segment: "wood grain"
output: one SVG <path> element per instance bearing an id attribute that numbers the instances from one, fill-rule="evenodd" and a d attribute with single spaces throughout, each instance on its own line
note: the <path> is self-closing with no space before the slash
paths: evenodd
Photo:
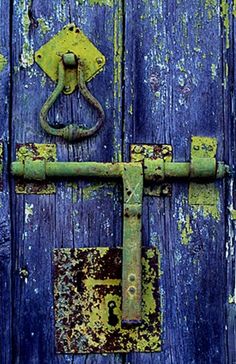
<path id="1" fill-rule="evenodd" d="M 44 364 L 155 364 L 232 364 L 236 361 L 235 256 L 235 222 L 231 221 L 229 212 L 235 205 L 234 178 L 216 184 L 219 195 L 218 204 L 213 209 L 190 207 L 188 203 L 188 183 L 174 183 L 172 198 L 145 197 L 143 213 L 143 246 L 157 246 L 161 254 L 161 283 L 163 326 L 163 351 L 155 354 L 101 355 L 55 355 L 52 272 L 52 249 L 62 247 L 121 246 L 122 186 L 98 181 L 61 181 L 57 183 L 57 194 L 48 196 L 16 195 L 9 181 L 8 168 L 11 160 L 15 159 L 16 143 L 57 143 L 58 161 L 129 161 L 130 143 L 167 143 L 173 145 L 175 161 L 189 161 L 191 135 L 217 137 L 219 145 L 217 158 L 235 165 L 235 142 L 236 138 L 234 100 L 235 74 L 234 70 L 235 48 L 235 7 L 232 0 L 197 1 L 183 0 L 126 0 L 60 0 L 31 0 L 13 1 L 1 0 L 0 13 L 2 19 L 0 52 L 8 61 L 0 73 L 0 90 L 1 112 L 0 135 L 4 142 L 4 192 L 0 193 L 0 363 Z M 75 22 L 107 58 L 105 70 L 89 83 L 89 88 L 105 108 L 106 124 L 95 137 L 72 146 L 58 138 L 51 137 L 42 131 L 39 124 L 39 112 L 44 102 L 55 86 L 34 63 L 33 53 L 69 22 Z M 61 96 L 50 114 L 50 120 L 58 125 L 72 121 L 93 125 L 95 115 L 80 96 L 75 93 L 70 96 Z M 8 157 L 8 142 L 11 152 Z"/>
<path id="2" fill-rule="evenodd" d="M 191 2 L 185 1 L 151 2 L 131 1 L 126 2 L 125 50 L 126 54 L 125 125 L 126 158 L 129 158 L 128 143 L 172 143 L 175 161 L 189 160 L 191 135 L 218 137 L 218 158 L 223 159 L 224 111 L 223 101 L 226 94 L 222 85 L 225 79 L 222 67 L 226 43 L 220 35 L 226 35 L 219 1 L 213 6 L 202 1 Z M 218 217 L 199 208 L 191 208 L 188 204 L 188 187 L 186 183 L 174 184 L 172 198 L 159 199 L 147 198 L 144 212 L 143 227 L 143 241 L 145 245 L 155 245 L 161 250 L 162 272 L 161 280 L 163 301 L 163 353 L 149 355 L 129 354 L 126 362 L 137 363 L 226 363 L 225 333 L 226 321 L 225 312 L 226 290 L 225 229 L 224 183 L 216 185 L 221 194 L 217 208 L 220 212 Z"/>
<path id="3" fill-rule="evenodd" d="M 104 161 L 117 160 L 120 154 L 121 137 L 122 133 L 121 124 L 121 75 L 117 70 L 121 50 L 119 43 L 121 24 L 121 5 L 119 1 L 115 1 L 113 6 L 92 6 L 85 2 L 75 1 L 25 1 L 20 4 L 15 0 L 13 29 L 14 37 L 12 41 L 14 67 L 16 71 L 13 78 L 13 98 L 12 157 L 17 142 L 57 142 L 58 160 L 65 161 L 95 160 Z M 52 249 L 56 247 L 111 246 L 121 245 L 121 217 L 120 188 L 112 184 L 104 185 L 99 182 L 92 183 L 88 181 L 64 181 L 58 183 L 56 196 L 15 195 L 13 204 L 14 208 L 13 216 L 15 236 L 14 299 L 14 362 L 28 364 L 45 363 L 121 363 L 122 359 L 119 355 L 113 356 L 93 355 L 89 356 L 55 355 L 54 338 L 52 266 Z M 60 139 L 56 139 L 43 132 L 39 125 L 39 112 L 44 102 L 55 86 L 42 72 L 33 61 L 33 52 L 60 30 L 65 25 L 72 21 L 77 24 L 107 58 L 105 70 L 94 79 L 89 85 L 91 91 L 105 108 L 106 123 L 97 136 L 78 144 L 70 145 Z M 65 124 L 71 121 L 93 125 L 94 114 L 81 97 L 75 93 L 71 96 L 61 96 L 50 114 L 50 121 L 56 120 L 58 124 Z M 19 271 L 23 268 L 27 269 L 29 276 L 23 280 L 19 276 Z"/>
<path id="4" fill-rule="evenodd" d="M 0 139 L 3 143 L 4 155 L 3 161 L 4 165 L 3 176 L 3 190 L 0 194 L 0 278 L 0 363 L 10 363 L 12 358 L 11 337 L 12 333 L 11 329 L 12 321 L 12 314 L 11 305 L 12 301 L 11 288 L 11 233 L 10 210 L 10 191 L 8 171 L 8 154 L 9 132 L 9 112 L 11 104 L 10 101 L 10 19 L 10 3 L 6 0 L 0 2 L 0 13 L 1 19 L 5 19 L 5 22 L 1 24 L 0 31 L 0 102 L 1 106 L 0 119 Z"/>

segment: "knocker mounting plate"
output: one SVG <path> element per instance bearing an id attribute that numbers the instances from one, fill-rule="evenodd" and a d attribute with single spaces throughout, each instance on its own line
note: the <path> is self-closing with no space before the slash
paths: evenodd
<path id="1" fill-rule="evenodd" d="M 62 55 L 71 52 L 77 56 L 83 64 L 84 80 L 88 82 L 100 72 L 105 64 L 105 58 L 102 54 L 75 24 L 71 23 L 66 26 L 50 40 L 39 49 L 35 54 L 35 61 L 50 78 L 55 82 L 58 80 L 58 65 Z M 64 89 L 64 94 L 69 94 L 73 93 L 77 86 L 77 79 L 74 77 L 72 68 L 71 73 L 67 71 L 66 86 Z"/>
<path id="2" fill-rule="evenodd" d="M 122 248 L 92 248 L 70 249 L 54 249 L 54 295 L 55 313 L 56 347 L 58 353 L 84 353 L 95 352 L 100 353 L 137 351 L 138 352 L 153 352 L 162 350 L 160 337 L 161 329 L 160 295 L 159 286 L 159 256 L 156 248 L 142 248 L 142 325 L 123 329 L 121 325 L 122 315 L 121 309 L 122 289 L 121 285 L 122 271 Z"/>

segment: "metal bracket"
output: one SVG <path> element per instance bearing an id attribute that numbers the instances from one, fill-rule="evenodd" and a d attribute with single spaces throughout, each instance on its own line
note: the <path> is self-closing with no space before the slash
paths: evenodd
<path id="1" fill-rule="evenodd" d="M 131 144 L 131 162 L 144 162 L 144 160 L 160 160 L 172 162 L 172 145 L 162 144 L 151 145 L 147 144 Z M 144 195 L 157 197 L 164 196 L 171 196 L 172 192 L 172 184 L 164 182 L 156 183 L 156 181 L 149 181 L 149 183 L 146 183 L 144 187 Z"/>
<path id="2" fill-rule="evenodd" d="M 199 169 L 199 161 L 202 160 L 202 168 L 206 171 L 206 175 L 211 169 L 215 170 L 216 166 L 217 138 L 201 137 L 192 137 L 191 144 L 191 158 L 193 169 L 195 165 Z M 215 205 L 217 199 L 217 195 L 214 183 L 209 183 L 208 179 L 208 183 L 194 182 L 190 182 L 189 187 L 189 205 Z"/>
<path id="3" fill-rule="evenodd" d="M 39 163 L 43 161 L 52 162 L 56 161 L 56 144 L 46 144 L 29 143 L 25 144 L 16 144 L 16 157 L 17 161 L 24 163 L 31 162 Z M 16 193 L 21 194 L 52 194 L 56 192 L 55 184 L 49 181 L 37 181 L 36 183 L 37 178 L 37 174 L 34 170 L 33 174 L 34 178 L 34 182 L 25 181 L 19 178 L 16 181 L 15 189 Z M 30 167 L 29 172 L 30 174 Z"/>
<path id="4" fill-rule="evenodd" d="M 182 179 L 190 181 L 203 181 L 208 183 L 216 179 L 225 177 L 229 171 L 225 163 L 216 161 L 216 140 L 211 138 L 204 138 L 192 137 L 191 162 L 173 162 L 167 158 L 171 158 L 171 146 L 166 147 L 168 157 L 159 158 L 160 153 L 164 150 L 162 146 L 146 146 L 137 152 L 137 146 L 131 148 L 132 162 L 103 163 L 95 162 L 56 162 L 34 157 L 16 161 L 11 164 L 11 171 L 14 176 L 30 181 L 43 181 L 54 178 L 83 177 L 110 179 L 121 181 L 123 185 L 123 231 L 122 266 L 115 286 L 120 285 L 120 277 L 122 277 L 121 287 L 118 291 L 111 282 L 112 277 L 107 269 L 109 264 L 116 265 L 110 256 L 112 250 L 93 249 L 83 255 L 79 252 L 73 267 L 79 272 L 88 272 L 96 282 L 87 287 L 83 280 L 84 274 L 77 284 L 81 284 L 81 295 L 77 320 L 70 320 L 70 313 L 74 304 L 73 300 L 63 302 L 65 296 L 60 294 L 60 289 L 68 290 L 69 294 L 76 293 L 75 280 L 71 290 L 68 285 L 68 279 L 64 280 L 61 276 L 56 276 L 56 310 L 58 350 L 64 352 L 86 352 L 93 351 L 98 352 L 121 351 L 154 351 L 159 350 L 159 320 L 160 312 L 156 310 L 151 311 L 154 315 L 148 315 L 149 324 L 148 329 L 153 334 L 147 338 L 149 342 L 147 345 L 146 336 L 141 329 L 145 323 L 145 310 L 149 309 L 149 301 L 145 300 L 145 292 L 149 291 L 149 296 L 153 305 L 152 295 L 156 288 L 154 282 L 145 281 L 145 260 L 142 254 L 141 223 L 144 185 L 148 185 L 151 182 L 155 184 Z M 109 312 L 117 323 L 117 333 L 109 322 Z M 118 341 L 111 343 L 115 332 L 121 336 L 121 346 Z M 192 192 L 190 183 L 190 202 L 197 203 L 197 198 Z M 70 268 L 70 260 L 64 267 L 57 267 L 57 271 Z M 94 276 L 94 261 L 97 266 L 100 275 Z M 67 257 L 59 259 L 59 265 L 63 265 L 67 261 Z M 76 251 L 69 250 L 69 260 L 73 258 Z M 102 293 L 102 301 L 97 294 L 97 288 L 100 293 L 105 289 L 106 294 Z M 117 306 L 108 306 L 106 299 L 115 303 Z M 88 313 L 84 316 L 81 311 L 84 306 Z M 95 317 L 94 312 L 99 308 L 99 315 Z M 66 332 L 61 333 L 61 325 Z M 99 256 L 104 259 L 95 261 Z M 107 293 L 109 298 L 104 298 Z M 69 321 L 70 326 L 66 326 Z M 154 327 L 150 326 L 153 322 Z M 59 250 L 56 254 L 60 254 Z"/>

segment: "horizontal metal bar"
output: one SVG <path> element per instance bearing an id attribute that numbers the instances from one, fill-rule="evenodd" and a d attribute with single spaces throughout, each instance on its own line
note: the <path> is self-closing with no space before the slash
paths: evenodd
<path id="1" fill-rule="evenodd" d="M 12 162 L 11 167 L 12 174 L 17 177 L 21 177 L 25 179 L 34 180 L 44 180 L 48 178 L 89 177 L 121 178 L 123 169 L 125 165 L 129 165 L 132 163 L 110 163 L 88 162 L 48 162 L 41 160 L 27 160 L 23 162 L 21 161 Z M 211 179 L 222 178 L 227 174 L 228 168 L 223 162 L 214 163 L 214 159 L 209 158 L 196 158 L 198 159 L 191 162 L 167 162 L 160 160 L 144 161 L 143 167 L 144 179 L 146 181 L 151 181 L 162 182 L 163 180 L 179 178 L 185 178 L 189 180 L 204 179 Z"/>
<path id="2" fill-rule="evenodd" d="M 218 162 L 218 164 L 214 158 L 198 158 L 193 160 L 190 162 L 170 162 L 162 160 L 144 160 L 144 180 L 151 181 L 162 182 L 169 179 L 186 179 L 190 180 L 205 179 L 214 179 L 223 178 L 228 172 L 228 166 L 223 162 Z"/>
<path id="3" fill-rule="evenodd" d="M 47 178 L 53 178 L 84 177 L 102 177 L 117 178 L 122 177 L 123 166 L 122 163 L 108 163 L 86 162 L 48 162 L 41 160 L 37 160 L 33 161 L 27 160 L 23 162 L 18 161 L 11 163 L 11 171 L 13 175 L 17 177 L 21 177 L 25 179 L 34 180 L 44 180 Z"/>

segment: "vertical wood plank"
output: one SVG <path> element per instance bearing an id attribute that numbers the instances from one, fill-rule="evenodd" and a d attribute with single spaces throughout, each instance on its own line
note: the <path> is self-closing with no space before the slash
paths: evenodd
<path id="1" fill-rule="evenodd" d="M 89 160 L 108 161 L 120 159 L 122 142 L 121 113 L 122 99 L 120 61 L 122 53 L 122 8 L 120 0 L 98 2 L 90 1 L 54 1 L 24 0 L 14 3 L 14 20 L 13 27 L 14 37 L 12 42 L 15 71 L 13 82 L 13 140 L 12 155 L 15 159 L 15 143 L 35 142 L 48 143 L 52 142 L 57 144 L 58 160 L 65 161 L 84 161 Z M 14 359 L 16 363 L 32 364 L 41 363 L 70 363 L 117 364 L 122 362 L 122 357 L 118 355 L 81 355 L 77 356 L 67 355 L 56 355 L 54 347 L 54 334 L 52 282 L 52 249 L 63 247 L 112 246 L 121 245 L 121 218 L 120 187 L 113 184 L 104 184 L 99 182 L 79 181 L 63 181 L 57 183 L 57 192 L 55 196 L 13 195 L 15 244 L 14 295 Z M 44 102 L 55 86 L 34 63 L 33 53 L 69 22 L 75 22 L 107 58 L 106 69 L 89 84 L 90 89 L 104 107 L 106 115 L 106 121 L 104 126 L 95 137 L 77 144 L 70 145 L 58 138 L 51 137 L 42 131 L 39 125 L 39 112 Z M 50 121 L 59 124 L 65 124 L 72 120 L 81 124 L 92 125 L 95 120 L 94 113 L 80 96 L 75 93 L 69 97 L 61 96 L 50 114 Z M 24 268 L 28 273 L 28 277 L 20 278 L 19 273 Z"/>
<path id="2" fill-rule="evenodd" d="M 236 166 L 235 149 L 236 145 L 235 114 L 235 31 L 235 17 L 236 13 L 235 4 L 232 0 L 227 2 L 223 3 L 224 7 L 224 13 L 223 20 L 225 25 L 224 28 L 227 37 L 224 37 L 224 63 L 224 76 L 225 80 L 224 85 L 225 92 L 224 99 L 224 109 L 225 145 L 225 158 L 230 166 Z M 236 264 L 236 252 L 235 248 L 236 244 L 236 223 L 234 219 L 233 211 L 236 207 L 235 180 L 235 173 L 227 182 L 227 192 L 226 196 L 228 205 L 226 213 L 228 220 L 226 246 L 227 274 L 227 298 L 226 302 L 227 314 L 227 362 L 233 364 L 236 360 Z"/>
<path id="3" fill-rule="evenodd" d="M 3 188 L 0 194 L 0 363 L 10 363 L 12 359 L 11 340 L 12 331 L 11 330 L 12 299 L 11 292 L 11 232 L 10 209 L 9 179 L 8 170 L 8 165 L 9 161 L 8 156 L 9 130 L 10 89 L 10 6 L 10 2 L 6 0 L 0 1 L 0 13 L 1 19 L 5 19 L 5 21 L 1 23 L 0 30 L 0 102 L 1 106 L 0 121 L 0 139 L 3 143 L 4 154 L 3 157 L 3 179 L 1 184 Z"/>
<path id="4" fill-rule="evenodd" d="M 124 105 L 126 105 L 124 134 L 126 150 L 125 155 L 129 159 L 129 143 L 168 143 L 173 145 L 175 161 L 189 160 L 191 135 L 217 137 L 219 145 L 218 158 L 223 160 L 224 116 L 223 37 L 228 35 L 224 21 L 220 1 L 208 2 L 200 0 L 191 3 L 187 0 L 179 1 L 130 1 L 126 2 L 125 40 L 126 64 L 125 78 L 126 82 Z M 148 355 L 140 354 L 131 354 L 127 356 L 127 362 L 136 363 L 224 363 L 226 356 L 225 339 L 226 267 L 225 252 L 224 183 L 217 183 L 219 194 L 217 203 L 213 209 L 190 207 L 188 203 L 188 183 L 174 184 L 172 198 L 146 198 L 143 219 L 143 245 L 156 245 L 160 249 L 162 270 L 161 283 L 162 288 L 163 336 L 163 349 L 161 353 Z"/>

